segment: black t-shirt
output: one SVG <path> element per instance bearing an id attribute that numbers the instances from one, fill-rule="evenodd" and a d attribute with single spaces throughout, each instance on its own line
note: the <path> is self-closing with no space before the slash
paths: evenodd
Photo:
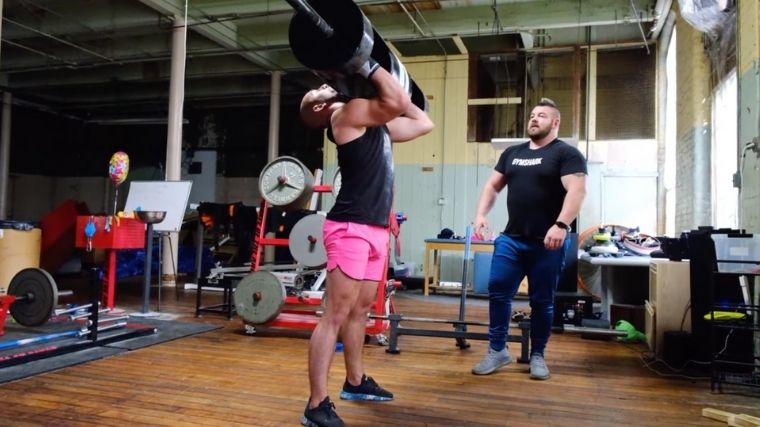
<path id="1" fill-rule="evenodd" d="M 338 163 L 341 175 L 341 187 L 334 206 L 327 215 L 328 220 L 359 223 L 388 227 L 393 196 L 393 173 L 394 169 L 389 131 L 386 125 L 379 127 L 368 127 L 363 135 L 345 144 L 337 145 Z M 331 131 L 327 136 L 332 140 Z"/>
<path id="2" fill-rule="evenodd" d="M 504 233 L 511 236 L 535 238 L 543 240 L 547 231 L 555 222 L 561 210 L 566 193 L 561 181 L 562 176 L 581 172 L 587 174 L 586 160 L 576 148 L 556 138 L 550 143 L 536 150 L 530 149 L 529 142 L 507 148 L 501 155 L 494 169 L 505 175 L 508 187 L 507 204 L 509 220 Z"/>

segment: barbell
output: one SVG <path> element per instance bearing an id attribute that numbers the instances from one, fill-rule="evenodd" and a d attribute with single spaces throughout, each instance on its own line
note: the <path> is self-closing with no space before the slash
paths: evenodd
<path id="1" fill-rule="evenodd" d="M 1 297 L 10 299 L 9 311 L 16 322 L 24 326 L 38 326 L 44 324 L 50 317 L 58 301 L 59 296 L 70 295 L 71 291 L 59 292 L 52 276 L 44 270 L 39 268 L 27 268 L 18 272 L 13 278 L 8 288 L 8 295 Z"/>
<path id="2" fill-rule="evenodd" d="M 354 74 L 370 57 L 376 61 L 393 76 L 410 96 L 412 102 L 422 110 L 427 110 L 427 99 L 400 61 L 391 51 L 359 7 L 351 0 L 286 0 L 295 10 L 289 26 L 289 42 L 293 53 L 298 61 L 339 92 L 350 97 L 373 97 L 378 93 L 370 82 L 362 77 Z"/>

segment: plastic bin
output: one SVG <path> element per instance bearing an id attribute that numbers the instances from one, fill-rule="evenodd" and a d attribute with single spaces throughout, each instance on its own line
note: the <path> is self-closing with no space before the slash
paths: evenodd
<path id="1" fill-rule="evenodd" d="M 711 234 L 714 243 L 716 254 L 717 267 L 719 272 L 734 273 L 756 274 L 760 273 L 760 235 L 755 235 L 751 237 L 745 237 L 731 236 L 724 234 Z"/>
<path id="2" fill-rule="evenodd" d="M 0 224 L 0 289 L 0 293 L 5 294 L 10 283 L 14 276 L 21 270 L 27 268 L 38 268 L 40 259 L 41 237 L 41 229 L 27 222 L 13 221 L 2 221 Z"/>

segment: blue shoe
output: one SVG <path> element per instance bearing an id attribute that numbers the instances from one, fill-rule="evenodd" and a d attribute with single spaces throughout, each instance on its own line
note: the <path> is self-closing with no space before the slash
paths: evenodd
<path id="1" fill-rule="evenodd" d="M 365 375 L 363 375 L 360 385 L 355 386 L 349 383 L 347 379 L 346 380 L 340 395 L 340 399 L 347 400 L 381 401 L 389 401 L 393 400 L 393 394 L 379 386 L 372 378 Z"/>

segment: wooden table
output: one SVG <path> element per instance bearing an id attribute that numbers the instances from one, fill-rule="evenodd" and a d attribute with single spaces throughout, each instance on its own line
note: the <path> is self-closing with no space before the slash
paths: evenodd
<path id="1" fill-rule="evenodd" d="M 610 320 L 610 304 L 625 304 L 644 305 L 644 301 L 648 298 L 649 288 L 649 269 L 652 258 L 648 256 L 598 257 L 593 257 L 583 251 L 579 251 L 578 261 L 593 265 L 601 266 L 601 307 L 603 320 Z"/>
<path id="2" fill-rule="evenodd" d="M 447 250 L 463 252 L 465 247 L 465 240 L 461 239 L 425 239 L 425 251 L 423 268 L 424 282 L 424 286 L 423 290 L 426 297 L 429 293 L 430 285 L 437 286 L 440 272 L 440 258 L 439 251 Z M 470 246 L 470 252 L 493 252 L 493 241 L 472 240 Z M 429 275 L 431 271 L 429 262 L 431 250 L 433 253 L 433 262 L 432 269 L 433 279 L 431 284 Z"/>

